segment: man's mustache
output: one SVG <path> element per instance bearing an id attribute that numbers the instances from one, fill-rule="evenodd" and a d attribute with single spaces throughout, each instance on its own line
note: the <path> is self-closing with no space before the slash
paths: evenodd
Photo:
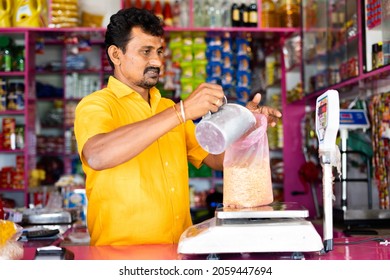
<path id="1" fill-rule="evenodd" d="M 144 70 L 144 74 L 145 74 L 149 71 L 158 72 L 156 73 L 160 74 L 160 68 L 156 67 L 148 67 Z"/>

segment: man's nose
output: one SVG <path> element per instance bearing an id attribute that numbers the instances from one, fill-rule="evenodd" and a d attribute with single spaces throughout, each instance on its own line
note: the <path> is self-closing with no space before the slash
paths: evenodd
<path id="1" fill-rule="evenodd" d="M 150 56 L 149 63 L 152 66 L 157 67 L 161 67 L 161 66 L 163 62 L 163 56 L 161 54 L 155 53 L 154 55 Z"/>

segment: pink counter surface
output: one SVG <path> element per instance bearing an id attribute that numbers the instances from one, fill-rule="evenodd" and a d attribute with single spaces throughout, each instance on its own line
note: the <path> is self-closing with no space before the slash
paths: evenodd
<path id="1" fill-rule="evenodd" d="M 177 253 L 177 244 L 169 244 L 167 245 L 147 245 L 125 246 L 66 246 L 66 248 L 74 253 L 74 260 L 193 260 L 206 259 L 208 255 L 182 255 Z M 390 260 L 390 237 L 370 236 L 372 237 L 356 237 L 334 238 L 334 249 L 326 254 L 312 253 L 304 253 L 304 260 Z M 280 259 L 282 260 L 291 259 L 291 253 L 247 253 L 245 254 L 223 254 L 219 255 L 220 259 L 237 260 L 255 259 L 276 260 Z M 23 260 L 33 260 L 34 258 L 36 247 L 25 247 Z"/>

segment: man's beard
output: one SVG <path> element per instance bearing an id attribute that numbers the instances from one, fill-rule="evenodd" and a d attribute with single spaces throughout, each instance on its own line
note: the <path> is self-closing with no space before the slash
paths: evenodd
<path id="1" fill-rule="evenodd" d="M 144 77 L 137 85 L 143 88 L 148 89 L 152 88 L 153 87 L 157 84 L 159 80 L 160 68 L 156 67 L 147 67 L 144 71 Z M 148 73 L 151 73 L 151 77 L 147 77 Z"/>

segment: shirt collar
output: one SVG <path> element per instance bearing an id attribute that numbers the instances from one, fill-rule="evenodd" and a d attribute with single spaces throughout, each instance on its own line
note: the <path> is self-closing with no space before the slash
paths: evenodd
<path id="1" fill-rule="evenodd" d="M 133 93 L 138 93 L 135 91 L 130 87 L 129 87 L 117 79 L 113 76 L 110 76 L 108 82 L 107 87 L 115 94 L 117 98 L 121 98 L 125 96 L 129 95 Z"/>
<path id="2" fill-rule="evenodd" d="M 139 93 L 134 90 L 117 79 L 113 76 L 110 76 L 109 79 L 107 86 L 113 93 L 117 98 L 121 98 L 132 94 L 136 94 L 140 97 Z M 150 103 L 152 108 L 156 108 L 156 107 L 159 102 L 161 98 L 161 95 L 159 91 L 156 87 L 152 87 L 149 92 L 150 96 Z"/>

